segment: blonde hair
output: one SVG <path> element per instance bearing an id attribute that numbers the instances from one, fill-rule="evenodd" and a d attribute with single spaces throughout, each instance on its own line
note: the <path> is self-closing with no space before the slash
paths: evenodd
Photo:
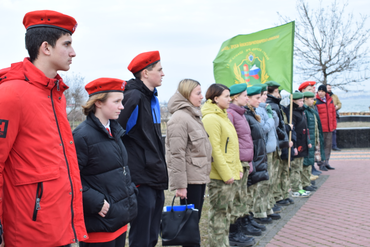
<path id="1" fill-rule="evenodd" d="M 231 96 L 231 101 L 234 101 L 236 97 L 240 96 L 242 92 L 241 93 Z"/>
<path id="2" fill-rule="evenodd" d="M 258 122 L 261 122 L 261 117 L 260 116 L 256 114 L 254 107 L 248 103 L 247 106 L 253 113 L 253 114 L 255 118 Z"/>
<path id="3" fill-rule="evenodd" d="M 189 101 L 190 96 L 192 91 L 198 86 L 200 86 L 200 84 L 198 81 L 191 79 L 184 79 L 179 82 L 179 83 L 177 91 L 185 98 Z"/>
<path id="4" fill-rule="evenodd" d="M 92 95 L 85 104 L 85 105 L 82 106 L 83 110 L 84 115 L 88 116 L 90 112 L 96 113 L 96 109 L 95 102 L 100 101 L 104 103 L 107 100 L 108 96 L 109 93 L 107 92 L 103 93 L 101 93 Z"/>

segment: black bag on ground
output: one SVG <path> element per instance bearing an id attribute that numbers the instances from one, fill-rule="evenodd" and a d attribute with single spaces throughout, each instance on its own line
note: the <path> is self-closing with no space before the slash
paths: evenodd
<path id="1" fill-rule="evenodd" d="M 199 220 L 198 211 L 191 209 L 186 206 L 186 209 L 183 211 L 174 211 L 173 207 L 176 196 L 174 196 L 172 203 L 171 210 L 166 212 L 162 212 L 162 218 L 160 228 L 161 228 L 162 246 L 185 245 L 199 245 L 200 243 Z M 186 198 L 185 200 L 186 204 L 187 204 Z"/>

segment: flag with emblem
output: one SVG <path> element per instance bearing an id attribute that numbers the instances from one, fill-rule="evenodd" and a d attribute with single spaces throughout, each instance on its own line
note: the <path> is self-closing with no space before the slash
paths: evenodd
<path id="1" fill-rule="evenodd" d="M 223 84 L 229 86 L 240 83 L 247 83 L 248 87 L 255 84 L 264 83 L 268 81 L 275 81 L 281 85 L 280 89 L 283 89 L 290 93 L 292 92 L 293 70 L 293 59 L 294 37 L 295 24 L 294 21 L 280 26 L 245 35 L 238 35 L 224 42 L 221 47 L 217 56 L 213 62 L 214 66 L 214 75 L 216 83 Z"/>

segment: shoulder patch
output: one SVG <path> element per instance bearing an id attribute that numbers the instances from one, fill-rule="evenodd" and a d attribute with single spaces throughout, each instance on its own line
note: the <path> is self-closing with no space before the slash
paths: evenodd
<path id="1" fill-rule="evenodd" d="M 6 120 L 0 119 L 0 138 L 6 138 L 8 126 L 8 120 Z"/>

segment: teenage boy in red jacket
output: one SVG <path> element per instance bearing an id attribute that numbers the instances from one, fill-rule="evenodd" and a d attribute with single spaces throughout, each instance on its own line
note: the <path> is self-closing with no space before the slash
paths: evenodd
<path id="1" fill-rule="evenodd" d="M 30 12 L 25 15 L 23 23 L 27 30 L 26 35 L 26 46 L 30 57 L 20 62 L 12 64 L 10 68 L 1 71 L 0 78 L 0 189 L 4 191 L 0 203 L 0 214 L 4 229 L 4 239 L 6 247 L 15 246 L 23 247 L 40 246 L 70 246 L 71 243 L 87 239 L 83 215 L 82 202 L 82 190 L 75 148 L 71 131 L 66 112 L 66 101 L 63 93 L 68 87 L 57 73 L 58 70 L 68 71 L 72 60 L 76 55 L 72 46 L 72 35 L 77 25 L 75 18 L 53 11 L 44 10 Z"/>
<path id="2" fill-rule="evenodd" d="M 321 170 L 326 171 L 336 169 L 329 165 L 329 161 L 332 147 L 332 132 L 336 129 L 337 125 L 336 118 L 336 112 L 334 104 L 332 99 L 328 93 L 327 94 L 327 89 L 325 85 L 320 85 L 317 92 L 316 97 L 316 105 L 320 118 L 324 137 L 325 149 L 325 154 L 326 160 L 323 162 L 317 162 Z"/>

